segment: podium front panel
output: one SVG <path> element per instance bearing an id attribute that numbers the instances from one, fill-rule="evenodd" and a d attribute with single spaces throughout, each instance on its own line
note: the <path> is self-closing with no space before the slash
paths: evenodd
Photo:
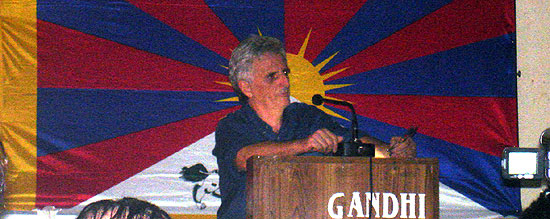
<path id="1" fill-rule="evenodd" d="M 369 218 L 371 211 L 374 218 L 439 218 L 439 189 L 438 176 L 439 172 L 437 159 L 427 158 L 405 159 L 389 158 L 379 159 L 364 157 L 313 157 L 283 156 L 263 157 L 255 156 L 248 160 L 247 167 L 247 218 Z"/>

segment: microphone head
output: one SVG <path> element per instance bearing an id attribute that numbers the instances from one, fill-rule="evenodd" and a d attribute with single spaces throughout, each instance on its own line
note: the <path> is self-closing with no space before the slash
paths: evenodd
<path id="1" fill-rule="evenodd" d="M 324 98 L 319 94 L 315 94 L 312 98 L 312 103 L 315 105 L 322 105 L 322 104 L 324 100 Z"/>

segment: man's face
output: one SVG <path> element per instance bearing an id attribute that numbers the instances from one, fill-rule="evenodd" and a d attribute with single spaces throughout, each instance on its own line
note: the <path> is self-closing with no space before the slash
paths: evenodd
<path id="1" fill-rule="evenodd" d="M 290 92 L 289 89 L 289 82 L 288 75 L 290 71 L 286 63 L 284 63 L 281 56 L 269 53 L 261 56 L 252 63 L 251 76 L 251 82 L 245 82 L 243 91 L 249 98 L 249 102 L 266 106 L 273 107 L 278 106 L 283 108 L 289 105 L 290 102 L 289 97 Z"/>

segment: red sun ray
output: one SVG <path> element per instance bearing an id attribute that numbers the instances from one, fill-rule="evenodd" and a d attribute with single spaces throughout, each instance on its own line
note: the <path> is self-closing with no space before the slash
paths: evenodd
<path id="1" fill-rule="evenodd" d="M 419 126 L 419 133 L 437 138 L 495 156 L 500 156 L 505 146 L 517 146 L 518 142 L 517 135 L 517 125 L 516 98 L 475 97 L 458 97 L 387 95 L 364 95 L 342 94 L 330 94 L 331 97 L 347 100 L 352 100 L 358 114 L 370 118 L 392 125 L 402 127 Z"/>
<path id="2" fill-rule="evenodd" d="M 297 54 L 311 29 L 311 35 L 309 39 L 308 47 L 304 57 L 308 60 L 313 60 L 336 35 L 363 5 L 366 0 L 340 1 L 323 1 L 309 0 L 305 1 L 299 0 L 285 0 L 285 47 L 289 53 Z"/>
<path id="3" fill-rule="evenodd" d="M 215 131 L 216 123 L 227 114 L 236 110 L 238 106 L 191 118 L 159 127 L 150 129 L 58 153 L 40 157 L 37 161 L 37 207 L 42 207 L 46 205 L 52 205 L 65 208 L 74 206 L 123 181 Z"/>
<path id="4" fill-rule="evenodd" d="M 188 0 L 165 0 L 161 3 L 152 3 L 148 1 L 138 0 L 129 0 L 129 2 L 161 21 L 170 26 L 199 43 L 205 46 L 209 49 L 228 59 L 230 58 L 232 50 L 238 45 L 239 41 L 210 8 L 204 1 Z"/>
<path id="5" fill-rule="evenodd" d="M 232 91 L 229 87 L 215 83 L 215 81 L 228 81 L 227 76 L 212 72 L 187 64 L 110 41 L 47 22 L 38 20 L 38 87 L 43 88 L 53 87 L 60 88 L 124 89 L 155 90 L 202 91 L 219 91 L 228 92 Z"/>

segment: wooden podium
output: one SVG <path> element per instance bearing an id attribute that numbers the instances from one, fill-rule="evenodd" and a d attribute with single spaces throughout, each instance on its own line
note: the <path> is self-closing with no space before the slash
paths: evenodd
<path id="1" fill-rule="evenodd" d="M 369 218 L 370 212 L 374 213 L 371 218 L 422 218 L 435 219 L 439 218 L 439 185 L 438 180 L 439 170 L 437 158 L 400 159 L 396 158 L 379 159 L 364 157 L 301 157 L 297 156 L 269 157 L 263 157 L 255 156 L 248 160 L 247 167 L 247 218 L 264 218 L 268 219 L 281 218 L 313 218 L 317 219 L 328 218 Z M 371 188 L 370 179 L 371 174 L 373 186 Z"/>

